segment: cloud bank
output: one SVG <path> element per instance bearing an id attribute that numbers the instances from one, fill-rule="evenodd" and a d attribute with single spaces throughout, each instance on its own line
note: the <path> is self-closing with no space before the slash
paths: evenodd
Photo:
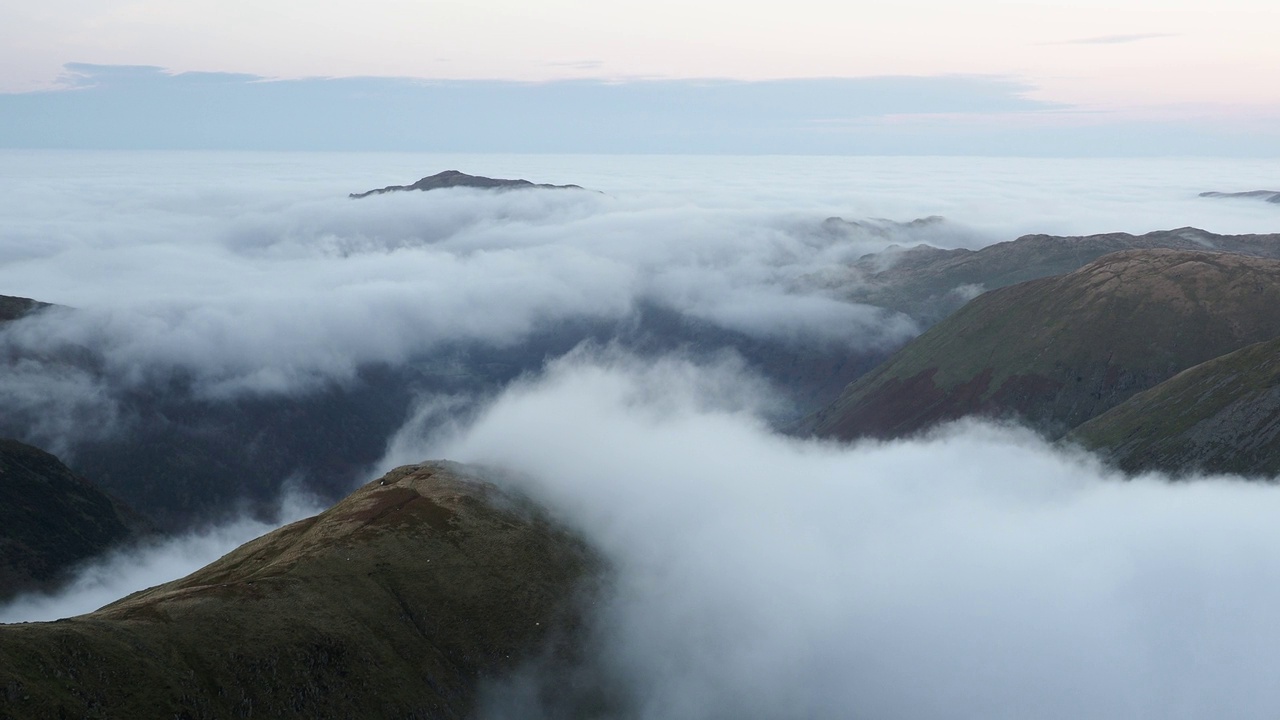
<path id="1" fill-rule="evenodd" d="M 613 561 L 617 575 L 599 605 L 584 685 L 610 690 L 619 718 L 789 717 L 1006 718 L 1269 717 L 1280 697 L 1270 671 L 1280 659 L 1280 625 L 1277 621 L 1280 489 L 1221 477 L 1174 483 L 1157 476 L 1122 478 L 1084 455 L 1046 445 L 1023 430 L 959 423 L 920 440 L 843 446 L 778 437 L 752 413 L 752 385 L 724 366 L 696 367 L 684 362 L 638 363 L 609 353 L 577 355 L 555 363 L 544 376 L 513 386 L 475 422 L 447 438 L 425 441 L 423 453 L 509 469 L 505 480 L 549 505 Z M 573 675 L 543 676 L 545 707 L 537 708 L 540 666 L 533 664 L 524 675 L 494 689 L 488 701 L 492 717 L 558 717 L 574 708 Z"/>
<path id="2" fill-rule="evenodd" d="M 72 572 L 70 581 L 55 593 L 22 595 L 0 606 L 0 623 L 43 622 L 89 613 L 135 592 L 183 577 L 209 564 L 243 544 L 287 523 L 316 514 L 324 509 L 315 499 L 302 492 L 295 491 L 284 496 L 273 517 L 263 520 L 245 517 L 171 538 L 152 538 L 137 545 L 117 549 L 88 561 Z"/>
<path id="3" fill-rule="evenodd" d="M 10 153 L 0 178 L 0 292 L 72 306 L 0 329 L 0 356 L 11 359 L 0 389 L 10 410 L 30 416 L 42 445 L 57 447 L 64 418 L 77 427 L 107 430 L 126 417 L 112 403 L 120 392 L 189 382 L 203 398 L 297 393 L 352 382 L 362 366 L 394 366 L 465 343 L 506 349 L 567 322 L 625 323 L 642 306 L 659 306 L 691 321 L 765 341 L 842 351 L 890 347 L 916 332 L 909 320 L 844 300 L 850 261 L 893 244 L 976 247 L 1029 232 L 1140 232 L 1189 223 L 1224 233 L 1274 228 L 1274 208 L 1210 202 L 1194 196 L 1200 189 L 1258 182 L 1271 171 L 1267 163 L 1059 161 L 619 158 L 125 154 Z M 583 184 L 605 192 L 487 193 L 466 190 L 386 195 L 351 202 L 345 193 L 423 175 L 443 162 L 494 175 Z M 949 223 L 906 228 L 870 222 L 866 231 L 825 232 L 825 217 L 910 219 L 935 214 L 948 215 Z"/>
<path id="4" fill-rule="evenodd" d="M 843 301 L 839 282 L 857 282 L 844 270 L 850 260 L 893 244 L 976 247 L 1033 232 L 1070 234 L 1196 225 L 1218 233 L 1274 230 L 1275 208 L 1265 203 L 1223 203 L 1195 197 L 1202 189 L 1267 186 L 1275 168 L 1266 161 L 1049 161 L 937 158 L 749 158 L 0 152 L 0 292 L 72 306 L 0 328 L 0 408 L 5 430 L 74 461 L 79 444 L 115 439 L 115 453 L 98 464 L 114 470 L 111 489 L 144 488 L 153 502 L 155 492 L 235 502 L 241 493 L 302 474 L 289 462 L 309 458 L 333 474 L 324 489 L 336 493 L 373 475 L 367 468 L 390 446 L 406 462 L 422 461 L 422 435 L 465 421 L 512 377 L 537 369 L 585 339 L 605 345 L 620 338 L 658 365 L 663 354 L 731 368 L 715 397 L 769 398 L 729 406 L 754 418 L 782 416 L 788 399 L 741 378 L 760 370 L 739 358 L 681 347 L 691 338 L 711 347 L 768 343 L 833 358 L 907 337 L 914 330 L 899 318 Z M 492 176 L 581 183 L 603 193 L 425 193 L 347 200 L 346 193 L 406 181 L 449 166 Z M 162 442 L 133 447 L 143 422 L 192 424 L 190 435 L 157 436 L 184 451 L 230 427 L 245 432 L 201 447 L 217 458 L 138 480 L 137 451 L 165 451 Z M 336 420 L 333 436 L 320 436 L 304 410 L 328 417 L 364 412 L 367 459 L 348 451 L 349 426 Z M 833 234 L 822 229 L 825 217 L 910 219 L 939 214 L 949 222 L 906 230 L 888 222 L 866 224 L 863 231 Z M 373 372 L 384 372 L 385 404 L 331 401 Z M 672 343 L 644 343 L 629 334 L 647 311 L 660 331 L 688 321 Z M 311 445 L 287 446 L 292 458 L 266 469 L 264 458 L 280 458 L 286 442 L 315 434 Z M 641 411 L 665 395 L 660 389 L 631 403 Z M 408 384 L 393 373 L 411 365 L 421 370 Z M 254 494 L 253 503 L 269 503 L 275 491 Z M 421 397 L 417 412 L 404 413 L 412 397 Z M 393 438 L 394 429 L 408 418 L 415 423 Z M 540 425 L 575 422 L 550 415 Z M 760 429 L 764 447 L 778 443 Z"/>

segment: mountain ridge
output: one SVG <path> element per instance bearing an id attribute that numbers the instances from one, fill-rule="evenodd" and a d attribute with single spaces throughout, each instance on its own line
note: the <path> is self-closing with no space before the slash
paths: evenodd
<path id="1" fill-rule="evenodd" d="M 326 511 L 255 539 L 189 576 L 132 594 L 91 614 L 56 622 L 0 626 L 0 699 L 7 699 L 9 715 L 26 718 L 85 717 L 405 717 L 462 718 L 471 715 L 482 682 L 510 671 L 533 654 L 572 655 L 579 617 L 604 566 L 579 538 L 552 521 L 536 505 L 485 480 L 475 469 L 440 461 L 398 468 L 363 486 Z"/>
<path id="2" fill-rule="evenodd" d="M 1074 272 L 1005 287 L 981 295 L 895 353 L 889 360 L 847 387 L 835 401 L 800 424 L 799 431 L 848 439 L 865 436 L 888 438 L 913 434 L 940 422 L 972 414 L 1019 418 L 1052 438 L 1188 367 L 1247 345 L 1280 335 L 1280 318 L 1272 311 L 1280 301 L 1280 261 L 1227 253 L 1156 249 L 1124 251 L 1107 255 Z"/>

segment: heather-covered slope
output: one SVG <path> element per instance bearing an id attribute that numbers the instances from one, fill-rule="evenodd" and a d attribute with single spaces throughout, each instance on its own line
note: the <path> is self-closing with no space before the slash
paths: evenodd
<path id="1" fill-rule="evenodd" d="M 470 713 L 479 681 L 507 670 L 552 643 L 567 653 L 573 633 L 576 594 L 600 565 L 577 538 L 549 522 L 529 503 L 505 494 L 447 462 L 400 468 L 365 486 L 324 513 L 269 533 L 186 578 L 135 594 L 92 614 L 53 623 L 0 626 L 0 718 L 135 717 L 462 718 Z"/>
<path id="2" fill-rule="evenodd" d="M 82 478 L 78 477 L 54 456 L 34 447 L 11 440 L 0 439 L 0 601 L 20 592 L 51 588 L 70 567 L 132 537 L 140 528 L 140 521 L 129 511 Z"/>
<path id="3" fill-rule="evenodd" d="M 834 403 L 805 421 L 801 430 L 832 437 L 898 437 L 968 414 L 1018 418 L 1055 437 L 1189 367 L 1256 342 L 1280 336 L 1280 262 L 1226 253 L 1147 250 L 1110 254 L 1070 274 L 1023 283 L 984 294 L 906 346 L 878 368 L 849 386 Z"/>
<path id="4" fill-rule="evenodd" d="M 1197 365 L 1134 397 L 1075 429 L 1068 438 L 1102 454 L 1127 471 L 1158 470 L 1174 473 L 1201 471 L 1273 476 L 1280 475 L 1280 338 L 1250 346 Z"/>

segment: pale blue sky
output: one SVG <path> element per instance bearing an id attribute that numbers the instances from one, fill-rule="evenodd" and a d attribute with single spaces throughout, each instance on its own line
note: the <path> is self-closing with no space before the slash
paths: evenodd
<path id="1" fill-rule="evenodd" d="M 768 152 L 900 152 L 1011 152 L 1025 154 L 1218 154 L 1277 153 L 1280 87 L 1270 76 L 1280 64 L 1280 4 L 1273 0 L 951 1 L 908 0 L 837 3 L 826 0 L 574 1 L 374 0 L 363 4 L 330 0 L 47 0 L 0 5 L 0 144 L 14 146 L 58 144 L 124 147 L 159 115 L 178 119 L 194 105 L 211 106 L 184 138 L 171 126 L 152 145 L 257 147 L 274 132 L 238 133 L 245 116 L 268 112 L 280 124 L 323 123 L 314 109 L 327 106 L 348 120 L 396 107 L 419 108 L 462 93 L 537 119 L 560 108 L 573 133 L 535 135 L 528 124 L 525 143 L 497 142 L 483 130 L 512 130 L 496 118 L 469 118 L 478 127 L 449 150 L 681 150 L 701 142 L 698 128 L 716 128 L 701 147 Z M 679 82 L 706 78 L 771 81 L 817 78 L 857 79 L 839 90 L 866 94 L 826 104 L 813 83 L 750 85 L 717 117 L 717 99 L 698 95 Z M 194 83 L 193 71 L 295 81 L 196 93 Z M 373 148 L 401 135 L 387 119 L 385 141 L 340 142 L 341 131 L 300 133 L 292 141 L 315 136 L 316 146 Z M 419 88 L 396 101 L 392 78 L 483 82 L 430 91 Z M 155 66 L 174 78 L 123 69 L 106 81 L 104 69 L 64 68 L 69 63 Z M 324 84 L 319 78 L 385 78 L 362 89 L 357 81 Z M 761 104 L 778 102 L 779 91 L 797 106 L 779 114 Z M 106 122 L 91 129 L 69 112 L 99 114 Z M 692 128 L 681 143 L 664 131 L 664 123 Z M 83 97 L 54 101 L 47 94 L 73 88 Z M 378 97 L 362 109 L 352 107 L 364 91 Z M 633 141 L 646 122 L 658 124 L 640 141 Z M 435 146 L 419 138 L 408 145 L 428 150 Z M 652 102 L 684 102 L 682 107 L 653 107 Z M 568 80 L 593 81 L 590 91 Z"/>

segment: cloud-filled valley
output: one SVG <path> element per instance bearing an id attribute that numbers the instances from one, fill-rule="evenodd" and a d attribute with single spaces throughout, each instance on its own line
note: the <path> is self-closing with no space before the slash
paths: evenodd
<path id="1" fill-rule="evenodd" d="M 424 444 L 417 453 L 514 469 L 508 480 L 561 513 L 614 561 L 617 575 L 599 611 L 592 684 L 619 687 L 626 718 L 751 717 L 1196 717 L 1223 712 L 1239 717 L 1266 717 L 1277 699 L 1268 669 L 1276 662 L 1280 629 L 1271 610 L 1280 595 L 1273 571 L 1280 538 L 1272 520 L 1280 502 L 1275 486 L 1218 477 L 1173 484 L 1157 475 L 1126 479 L 1081 452 L 1051 446 L 1020 429 L 962 422 L 917 440 L 849 445 L 784 438 L 770 431 L 749 408 L 724 400 L 723 388 L 737 386 L 732 367 L 695 367 L 675 359 L 654 366 L 606 353 L 575 356 L 554 364 L 546 376 L 519 383 L 459 433 Z M 493 691 L 492 717 L 525 717 L 539 680 L 559 689 L 545 694 L 572 703 L 563 671 L 540 679 L 536 665 L 519 681 Z M 545 717 L 565 716 L 566 708 L 552 705 Z"/>
<path id="2" fill-rule="evenodd" d="M 784 428 L 924 329 L 915 317 L 860 301 L 857 259 L 901 245 L 977 249 L 1033 232 L 1066 235 L 1198 227 L 1217 233 L 1274 232 L 1277 209 L 1266 203 L 1196 197 L 1201 190 L 1268 187 L 1268 163 L 1199 160 L 1083 161 L 908 158 L 735 158 L 7 153 L 0 179 L 0 292 L 57 305 L 0 327 L 0 434 L 40 445 L 126 500 L 145 498 L 169 539 L 92 564 L 60 599 L 25 598 L 0 610 L 6 622 L 89 610 L 119 594 L 190 571 L 273 525 L 335 498 L 396 465 L 440 458 L 480 465 L 503 485 L 530 496 L 599 549 L 613 568 L 592 615 L 587 655 L 570 668 L 536 662 L 487 688 L 483 707 L 491 717 L 560 717 L 593 701 L 573 688 L 605 688 L 619 717 L 1265 717 L 1279 699 L 1267 672 L 1279 659 L 1277 488 L 1231 477 L 1125 477 L 1087 453 L 1014 426 L 963 421 L 908 440 L 845 443 L 789 437 Z M 451 166 L 495 176 L 584 185 L 590 191 L 436 191 L 347 199 L 347 193 L 402 182 Z M 984 288 L 957 286 L 958 303 Z"/>

